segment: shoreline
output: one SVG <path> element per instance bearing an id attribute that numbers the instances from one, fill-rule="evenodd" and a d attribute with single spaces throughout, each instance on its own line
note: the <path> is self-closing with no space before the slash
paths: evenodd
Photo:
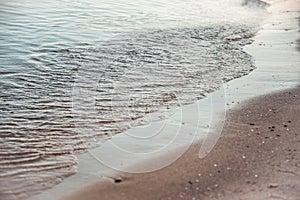
<path id="1" fill-rule="evenodd" d="M 171 165 L 159 171 L 141 174 L 121 173 L 122 180 L 119 184 L 111 180 L 95 183 L 63 198 L 64 200 L 120 199 L 242 199 L 289 199 L 296 200 L 300 193 L 300 170 L 299 166 L 300 162 L 300 136 L 298 132 L 300 128 L 299 122 L 300 118 L 300 87 L 256 98 L 247 101 L 229 113 L 222 135 L 216 146 L 208 156 L 202 159 L 198 158 L 197 154 L 201 144 L 193 145 L 181 158 Z"/>
<path id="2" fill-rule="evenodd" d="M 239 103 L 259 95 L 266 94 L 289 88 L 294 87 L 299 83 L 299 78 L 300 70 L 295 70 L 295 66 L 299 65 L 299 60 L 295 46 L 296 40 L 299 37 L 297 23 L 293 22 L 289 24 L 283 24 L 283 22 L 273 23 L 272 20 L 276 20 L 277 15 L 273 15 L 270 20 L 257 35 L 253 44 L 244 48 L 248 52 L 254 57 L 258 69 L 255 70 L 248 75 L 224 84 L 224 91 L 220 90 L 210 94 L 216 97 L 224 95 L 225 90 L 226 98 L 227 111 L 239 105 Z M 76 175 L 66 179 L 63 183 L 35 197 L 34 199 L 47 199 L 60 198 L 63 193 L 70 193 L 85 185 L 90 185 L 92 182 L 100 180 L 100 182 L 111 182 L 111 179 L 104 178 L 107 174 L 116 173 L 115 171 L 104 165 L 100 166 L 98 161 L 95 161 L 93 157 L 89 154 L 79 155 L 80 163 L 78 167 L 79 171 Z M 209 131 L 204 127 L 209 122 L 209 118 L 199 127 L 195 127 L 200 119 L 203 119 L 197 115 L 197 111 L 207 105 L 207 100 L 202 100 L 192 105 L 184 106 L 180 112 L 187 113 L 196 108 L 195 112 L 186 117 L 187 125 L 183 127 L 185 132 L 189 127 L 191 132 L 198 130 L 204 132 Z M 130 166 L 134 166 L 144 159 L 137 159 L 132 162 L 126 163 L 122 169 L 125 170 Z M 196 135 L 186 138 L 180 138 L 185 140 L 189 145 L 192 139 L 199 137 L 197 140 L 201 140 L 203 136 Z M 166 154 L 170 157 L 169 148 L 166 152 L 155 154 L 153 157 L 159 157 Z M 110 165 L 115 165 L 119 166 L 125 162 L 119 160 L 118 163 L 110 163 Z M 287 67 L 284 73 L 281 72 L 282 68 L 279 66 L 284 64 Z M 282 14 L 279 7 L 273 8 L 273 12 L 277 12 Z M 181 157 L 181 153 L 177 154 L 169 162 Z M 195 116 L 197 121 L 190 123 L 189 120 Z M 123 136 L 117 136 L 115 141 L 124 139 Z M 167 132 L 172 132 L 173 127 L 169 127 Z M 158 121 L 151 124 L 159 123 L 153 127 L 161 126 Z M 179 119 L 171 119 L 173 124 Z M 287 17 L 291 17 L 291 14 L 285 13 Z M 98 154 L 102 151 L 92 150 Z M 145 129 L 152 131 L 151 126 Z M 257 87 L 262 89 L 259 91 L 255 91 Z M 281 57 L 286 57 L 282 62 Z M 286 18 L 281 15 L 283 21 Z M 88 188 L 94 187 L 93 185 L 86 187 Z M 106 149 L 109 153 L 111 148 Z M 175 129 L 180 125 L 176 124 Z M 108 159 L 114 156 L 110 155 Z M 216 121 L 220 122 L 220 118 Z"/>

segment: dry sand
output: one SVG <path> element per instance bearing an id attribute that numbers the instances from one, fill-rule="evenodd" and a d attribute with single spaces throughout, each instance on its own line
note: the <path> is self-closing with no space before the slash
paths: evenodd
<path id="1" fill-rule="evenodd" d="M 109 179 L 104 183 L 96 183 L 79 191 L 65 198 L 71 200 L 113 199 L 209 199 L 295 199 L 299 199 L 300 195 L 300 101 L 300 86 L 298 88 L 254 99 L 241 106 L 228 114 L 227 121 L 222 136 L 211 153 L 203 159 L 198 158 L 199 145 L 192 146 L 182 157 L 169 167 L 152 173 L 140 174 L 131 174 L 125 173 L 119 175 L 123 179 L 119 184 Z"/>

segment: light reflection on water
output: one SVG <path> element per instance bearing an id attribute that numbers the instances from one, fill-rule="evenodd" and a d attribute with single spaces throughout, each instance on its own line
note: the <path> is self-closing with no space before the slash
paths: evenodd
<path id="1" fill-rule="evenodd" d="M 237 0 L 198 1 L 194 0 L 184 1 L 174 0 L 170 1 L 152 0 L 127 1 L 123 0 L 105 1 L 71 1 L 63 0 L 45 1 L 13 0 L 0 3 L 0 144 L 0 197 L 4 199 L 20 199 L 54 185 L 75 172 L 76 154 L 84 151 L 91 142 L 107 138 L 128 128 L 148 122 L 147 113 L 157 113 L 158 118 L 168 116 L 176 106 L 193 102 L 219 87 L 220 81 L 227 81 L 249 73 L 254 67 L 250 56 L 242 51 L 242 46 L 250 42 L 248 38 L 252 36 L 263 11 L 241 6 L 241 1 Z M 82 114 L 88 108 L 81 107 L 89 98 L 93 99 L 94 116 Z"/>

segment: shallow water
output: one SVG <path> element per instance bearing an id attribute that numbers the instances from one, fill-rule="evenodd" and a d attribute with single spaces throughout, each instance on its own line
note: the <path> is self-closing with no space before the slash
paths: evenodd
<path id="1" fill-rule="evenodd" d="M 249 43 L 265 13 L 260 3 L 248 3 L 243 6 L 243 1 L 235 0 L 198 1 L 194 0 L 184 1 L 175 0 L 164 2 L 160 0 L 146 1 L 98 1 L 94 0 L 84 1 L 79 0 L 70 2 L 66 0 L 44 1 L 27 1 L 14 0 L 0 3 L 0 111 L 0 199 L 22 199 L 60 182 L 66 177 L 75 173 L 76 163 L 76 155 L 129 128 L 169 116 L 174 108 L 184 104 L 192 103 L 218 88 L 221 83 L 247 74 L 255 68 L 251 56 L 244 52 L 242 47 Z"/>

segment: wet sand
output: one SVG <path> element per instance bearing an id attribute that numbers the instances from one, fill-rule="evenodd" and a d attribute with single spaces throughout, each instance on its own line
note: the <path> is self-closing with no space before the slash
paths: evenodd
<path id="1" fill-rule="evenodd" d="M 186 199 L 296 199 L 300 196 L 300 113 L 300 87 L 294 89 L 253 99 L 239 106 L 228 114 L 226 123 L 221 137 L 217 144 L 210 154 L 202 159 L 198 158 L 200 144 L 192 146 L 182 157 L 169 167 L 152 173 L 138 174 L 131 174 L 125 173 L 117 175 L 123 179 L 120 183 L 116 183 L 112 180 L 96 183 L 63 199 L 177 199 L 181 198 Z"/>

